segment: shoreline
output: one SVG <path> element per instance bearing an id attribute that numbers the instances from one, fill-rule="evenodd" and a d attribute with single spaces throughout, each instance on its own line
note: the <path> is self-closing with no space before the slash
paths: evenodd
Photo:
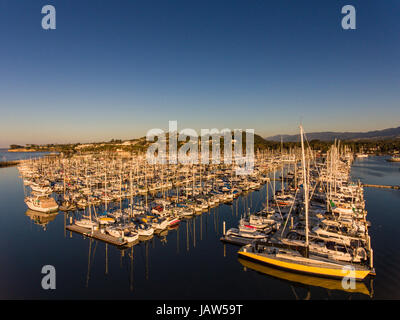
<path id="1" fill-rule="evenodd" d="M 20 149 L 8 149 L 7 152 L 38 152 L 38 151 L 34 149 L 30 149 L 22 148 Z"/>
<path id="2" fill-rule="evenodd" d="M 0 162 L 0 168 L 4 168 L 9 167 L 16 166 L 22 161 L 20 160 L 16 160 L 14 161 L 6 161 Z"/>

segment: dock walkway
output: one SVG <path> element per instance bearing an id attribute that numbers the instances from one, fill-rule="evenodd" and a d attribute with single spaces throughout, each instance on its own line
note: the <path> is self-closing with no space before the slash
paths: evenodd
<path id="1" fill-rule="evenodd" d="M 101 232 L 99 230 L 95 230 L 94 229 L 93 234 L 90 229 L 85 228 L 75 225 L 70 225 L 66 226 L 67 230 L 81 234 L 85 236 L 89 237 L 109 243 L 116 246 L 123 246 L 127 244 L 127 241 L 120 239 L 116 238 Z"/>
<path id="2" fill-rule="evenodd" d="M 395 186 L 387 185 L 382 185 L 366 184 L 361 185 L 364 187 L 384 188 L 389 189 L 395 189 L 400 190 L 400 186 L 393 185 Z"/>

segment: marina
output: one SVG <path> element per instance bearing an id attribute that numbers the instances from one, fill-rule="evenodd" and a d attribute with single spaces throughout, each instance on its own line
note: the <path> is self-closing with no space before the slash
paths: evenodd
<path id="1" fill-rule="evenodd" d="M 357 284 L 357 289 L 351 290 L 340 290 L 339 285 L 340 281 L 335 284 L 334 280 L 324 280 L 319 276 L 302 275 L 297 272 L 290 272 L 268 266 L 253 258 L 243 257 L 242 250 L 256 245 L 265 248 L 272 245 L 294 245 L 297 249 L 302 246 L 301 241 L 293 238 L 294 230 L 301 236 L 301 230 L 294 228 L 300 220 L 295 216 L 300 217 L 304 214 L 301 209 L 293 208 L 304 205 L 302 182 L 301 160 L 281 165 L 283 154 L 264 154 L 265 161 L 261 161 L 259 156 L 259 163 L 256 167 L 257 179 L 250 180 L 248 176 L 243 180 L 229 185 L 231 176 L 229 169 L 214 168 L 192 169 L 189 176 L 186 169 L 180 179 L 170 174 L 168 179 L 160 180 L 165 182 L 172 181 L 171 185 L 159 189 L 155 192 L 140 192 L 141 188 L 146 187 L 143 176 L 131 174 L 136 183 L 130 183 L 131 171 L 126 172 L 124 184 L 117 176 L 121 171 L 114 160 L 115 175 L 112 179 L 111 170 L 106 179 L 106 174 L 97 175 L 105 181 L 114 181 L 114 185 L 101 183 L 94 184 L 88 183 L 88 179 L 81 180 L 81 188 L 88 193 L 86 186 L 92 184 L 91 190 L 104 188 L 102 193 L 98 193 L 101 201 L 96 201 L 92 195 L 86 193 L 85 197 L 92 200 L 83 205 L 82 198 L 82 192 L 78 193 L 81 197 L 71 197 L 77 185 L 70 182 L 80 180 L 71 176 L 65 183 L 68 188 L 64 189 L 64 174 L 58 171 L 58 180 L 53 183 L 39 183 L 37 172 L 33 175 L 32 168 L 40 168 L 41 175 L 48 170 L 55 176 L 57 166 L 61 163 L 65 165 L 67 161 L 57 160 L 53 157 L 26 161 L 19 169 L 22 178 L 19 184 L 25 197 L 29 197 L 33 193 L 44 195 L 57 200 L 58 205 L 66 209 L 69 205 L 71 210 L 58 210 L 57 214 L 47 213 L 36 213 L 28 208 L 26 215 L 34 219 L 36 224 L 43 226 L 46 235 L 49 231 L 49 227 L 57 221 L 63 220 L 61 233 L 65 240 L 73 240 L 75 246 L 89 241 L 91 259 L 93 259 L 93 246 L 102 246 L 107 251 L 105 256 L 108 272 L 111 259 L 116 259 L 115 254 L 120 255 L 119 260 L 123 261 L 127 255 L 135 255 L 133 251 L 139 250 L 144 256 L 144 281 L 149 278 L 149 262 L 152 249 L 158 251 L 157 255 L 165 256 L 168 252 L 174 256 L 185 253 L 185 261 L 190 261 L 192 255 L 205 254 L 200 252 L 206 238 L 207 246 L 206 253 L 222 239 L 217 255 L 237 267 L 238 262 L 244 269 L 235 271 L 240 273 L 247 269 L 247 273 L 253 271 L 273 279 L 286 274 L 291 275 L 280 279 L 288 283 L 309 284 L 309 290 L 314 291 L 314 287 L 322 287 L 342 297 L 350 293 L 353 299 L 355 293 L 357 298 L 373 298 L 376 293 L 375 278 L 379 278 L 379 270 L 375 269 L 376 258 L 372 269 L 366 272 L 371 274 L 368 279 Z M 139 237 L 130 243 L 117 234 L 106 232 L 110 226 L 106 221 L 111 221 L 115 224 L 123 225 L 114 212 L 126 214 L 124 225 L 130 225 L 138 233 L 140 223 L 146 224 L 154 229 L 151 235 Z M 233 194 L 232 187 L 239 191 L 239 186 L 247 190 L 246 181 L 248 186 L 248 191 L 242 191 L 232 199 L 228 197 L 218 205 L 210 205 L 216 194 L 211 191 L 219 191 L 223 194 L 222 190 L 225 186 L 225 194 L 229 195 Z M 215 187 L 209 189 L 211 194 L 197 193 L 198 197 L 205 200 L 197 203 L 192 196 L 200 188 L 206 190 L 207 184 Z M 97 224 L 90 224 L 91 228 L 78 226 L 75 222 L 87 219 L 91 221 L 91 216 Z M 179 221 L 171 225 L 165 224 L 163 228 L 159 222 L 160 217 L 166 220 L 174 218 Z M 367 159 L 354 160 L 356 164 L 371 161 L 378 157 L 370 157 Z M 267 219 L 257 218 L 256 212 L 267 213 Z M 221 183 L 217 190 L 215 180 L 226 178 L 227 182 Z M 86 158 L 86 166 L 79 166 L 83 172 L 88 172 L 89 165 Z M 13 170 L 15 175 L 17 168 L 2 168 L 0 173 Z M 196 212 L 196 204 L 205 206 L 206 202 L 209 206 Z M 147 184 L 147 189 L 157 189 L 155 185 L 151 185 L 149 177 Z M 299 150 L 290 150 L 286 152 L 295 154 L 300 159 Z M 73 205 L 65 203 L 65 199 L 75 199 Z M 347 153 L 342 156 L 352 162 L 351 154 Z M 368 253 L 365 260 L 367 267 L 371 267 Z M 317 234 L 310 233 L 311 244 L 316 238 Z M 361 241 L 366 249 L 365 255 L 368 250 L 368 241 Z M 363 181 L 354 186 L 360 188 L 367 183 Z M 346 238 L 342 236 L 336 242 L 345 243 Z M 300 188 L 291 188 L 296 179 Z M 167 170 L 157 170 L 162 174 L 168 177 Z M 214 265 L 213 261 L 201 263 L 203 267 L 209 264 Z M 209 178 L 200 181 L 200 173 Z M 313 204 L 310 208 L 314 212 L 315 200 L 311 199 Z M 311 245 L 310 252 L 319 248 Z M 340 259 L 334 258 L 335 263 L 340 265 Z M 191 209 L 189 214 L 180 208 Z M 136 191 L 134 195 L 129 194 L 130 189 Z M 116 197 L 125 191 L 125 197 Z M 143 181 L 143 186 L 138 185 L 136 181 Z M 160 199 L 165 201 L 160 209 Z M 374 238 L 369 242 L 375 247 Z M 70 172 L 78 172 L 75 166 Z M 325 171 L 325 179 L 329 175 L 329 171 Z M 290 218 L 291 209 L 295 220 Z M 342 259 L 347 262 L 346 253 Z M 366 198 L 366 208 L 368 208 L 368 198 Z M 322 262 L 320 254 L 317 261 Z M 112 215 L 103 215 L 105 211 Z M 64 246 L 71 246 L 67 241 Z M 378 184 L 382 181 L 371 181 Z M 175 263 L 170 262 L 172 266 L 176 267 Z M 199 296 L 192 293 L 188 296 Z M 101 167 L 95 162 L 97 169 Z M 279 211 L 284 219 L 280 219 Z M 174 173 L 179 170 L 169 170 Z M 374 226 L 373 222 L 367 226 Z M 179 193 L 177 187 L 182 189 Z M 164 215 L 159 214 L 165 210 Z M 234 233 L 228 233 L 232 229 Z M 263 172 L 260 168 L 265 168 Z M 48 214 L 49 219 L 45 219 Z M 199 292 L 204 292 L 204 288 Z"/>
<path id="2" fill-rule="evenodd" d="M 360 1 L 352 4 L 333 1 L 124 1 L 55 1 L 47 2 L 1 0 L 3 48 L 0 52 L 2 67 L 0 139 L 0 300 L 20 300 L 101 301 L 101 313 L 107 300 L 125 301 L 131 305 L 125 311 L 140 310 L 146 318 L 222 316 L 255 318 L 269 316 L 268 299 L 275 310 L 281 301 L 283 309 L 298 315 L 298 307 L 288 308 L 289 300 L 360 300 L 367 301 L 400 299 L 400 214 L 400 153 L 399 62 L 400 4 L 395 1 Z M 357 315 L 368 309 L 346 303 Z"/>

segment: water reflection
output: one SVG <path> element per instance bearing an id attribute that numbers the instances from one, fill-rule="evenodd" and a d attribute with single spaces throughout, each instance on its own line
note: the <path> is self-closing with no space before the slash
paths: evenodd
<path id="1" fill-rule="evenodd" d="M 244 259 L 238 258 L 238 260 L 243 266 L 246 272 L 247 268 L 268 276 L 272 278 L 278 279 L 283 281 L 290 285 L 296 299 L 300 298 L 295 290 L 295 287 L 307 288 L 312 287 L 318 287 L 330 290 L 337 290 L 352 293 L 360 293 L 372 297 L 373 295 L 373 279 L 370 281 L 371 291 L 364 282 L 357 282 L 355 285 L 355 289 L 347 289 L 343 288 L 341 280 L 327 279 L 292 273 L 252 262 Z M 307 301 L 311 296 L 311 292 L 307 289 Z"/>
<path id="2" fill-rule="evenodd" d="M 43 213 L 31 210 L 32 209 L 28 209 L 25 213 L 34 223 L 43 227 L 43 230 L 46 231 L 47 227 L 48 224 L 55 219 L 58 214 L 58 212 L 52 213 Z"/>

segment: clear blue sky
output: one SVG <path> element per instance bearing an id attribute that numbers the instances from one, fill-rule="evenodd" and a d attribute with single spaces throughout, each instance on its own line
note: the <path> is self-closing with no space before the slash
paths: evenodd
<path id="1" fill-rule="evenodd" d="M 0 0 L 0 148 L 10 144 L 82 142 L 142 137 L 151 128 L 168 128 L 168 120 L 178 120 L 178 128 L 252 128 L 263 137 L 283 133 L 297 133 L 300 120 L 307 131 L 365 131 L 400 126 L 400 2 L 396 0 L 319 0 L 239 1 L 231 0 L 193 1 L 78 0 L 46 1 Z M 357 12 L 357 30 L 342 30 L 341 25 L 341 7 L 347 4 L 355 5 Z M 41 29 L 41 7 L 50 3 L 56 7 L 57 30 Z"/>

